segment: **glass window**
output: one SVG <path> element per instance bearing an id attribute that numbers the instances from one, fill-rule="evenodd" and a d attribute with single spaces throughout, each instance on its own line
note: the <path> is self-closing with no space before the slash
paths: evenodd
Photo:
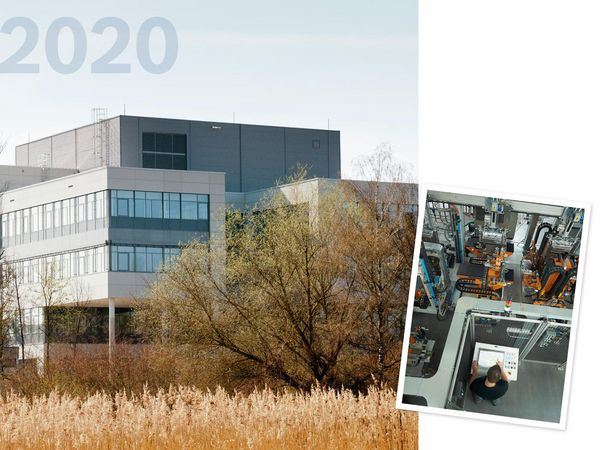
<path id="1" fill-rule="evenodd" d="M 187 136 L 185 135 L 173 135 L 173 153 L 187 154 Z"/>
<path id="2" fill-rule="evenodd" d="M 89 249 L 85 251 L 85 256 L 86 262 L 85 267 L 86 269 L 86 273 L 90 274 L 94 272 L 94 254 L 92 249 Z"/>
<path id="3" fill-rule="evenodd" d="M 29 233 L 30 229 L 30 216 L 31 210 L 28 208 L 24 210 L 23 217 L 23 230 L 24 234 L 25 234 Z"/>
<path id="4" fill-rule="evenodd" d="M 204 203 L 199 203 L 198 206 L 198 219 L 201 220 L 208 220 L 208 204 Z"/>
<path id="5" fill-rule="evenodd" d="M 135 250 L 135 268 L 136 272 L 147 272 L 147 256 L 146 247 L 136 247 Z"/>
<path id="6" fill-rule="evenodd" d="M 175 260 L 179 257 L 180 251 L 181 250 L 177 247 L 173 248 L 165 248 L 164 251 L 165 256 L 164 257 L 165 265 L 171 264 L 175 262 Z"/>
<path id="7" fill-rule="evenodd" d="M 45 213 L 44 224 L 44 229 L 48 230 L 48 229 L 52 228 L 53 224 L 53 217 L 52 204 L 47 204 L 45 205 L 44 206 Z"/>
<path id="8" fill-rule="evenodd" d="M 142 136 L 142 149 L 145 153 L 147 151 L 151 152 L 155 152 L 156 150 L 155 139 L 155 134 L 153 133 L 143 133 Z"/>
<path id="9" fill-rule="evenodd" d="M 78 223 L 85 222 L 86 220 L 85 196 L 80 196 L 76 198 L 77 208 L 77 221 Z"/>
<path id="10" fill-rule="evenodd" d="M 156 168 L 163 169 L 172 169 L 173 167 L 173 156 L 170 154 L 161 154 L 157 153 L 156 156 Z"/>
<path id="11" fill-rule="evenodd" d="M 97 273 L 104 272 L 105 270 L 105 251 L 106 247 L 100 247 L 95 249 L 95 272 Z"/>
<path id="12" fill-rule="evenodd" d="M 16 211 L 15 218 L 15 233 L 18 237 L 21 233 L 22 217 L 22 211 L 20 210 L 18 211 Z"/>
<path id="13" fill-rule="evenodd" d="M 62 203 L 61 207 L 62 211 L 62 224 L 63 226 L 70 225 L 70 216 L 69 212 L 70 212 L 69 204 L 69 200 L 63 200 Z"/>
<path id="14" fill-rule="evenodd" d="M 173 153 L 173 135 L 169 134 L 156 134 L 156 152 L 169 153 Z"/>
<path id="15" fill-rule="evenodd" d="M 122 271 L 134 271 L 134 251 L 132 246 L 116 246 L 113 256 L 113 270 Z"/>
<path id="16" fill-rule="evenodd" d="M 163 194 L 165 198 L 169 197 L 169 213 L 168 218 L 173 219 L 180 219 L 181 216 L 180 211 L 180 194 L 176 193 L 171 193 L 167 194 Z M 166 209 L 165 211 L 165 217 L 166 215 Z"/>
<path id="17" fill-rule="evenodd" d="M 187 170 L 187 157 L 184 155 L 173 155 L 173 158 L 172 169 L 177 170 Z"/>
<path id="18" fill-rule="evenodd" d="M 55 202 L 53 205 L 53 214 L 54 220 L 53 224 L 54 228 L 60 228 L 61 224 L 61 202 Z"/>
<path id="19" fill-rule="evenodd" d="M 95 217 L 97 218 L 95 219 L 101 219 L 105 217 L 105 212 L 104 199 L 105 193 L 103 192 L 97 192 L 95 195 L 96 213 Z"/>
<path id="20" fill-rule="evenodd" d="M 142 153 L 143 159 L 142 163 L 144 168 L 151 168 L 174 169 L 183 170 L 187 169 L 187 136 L 184 134 L 144 133 L 142 139 Z"/>
<path id="21" fill-rule="evenodd" d="M 162 205 L 162 194 L 158 192 L 146 192 L 146 217 L 157 218 L 163 218 Z"/>
<path id="22" fill-rule="evenodd" d="M 31 232 L 35 232 L 39 231 L 38 207 L 32 207 L 31 210 Z"/>
<path id="23" fill-rule="evenodd" d="M 111 190 L 111 194 L 110 198 L 111 202 L 111 216 L 113 216 L 113 217 L 117 216 L 117 193 L 115 190 Z"/>
<path id="24" fill-rule="evenodd" d="M 163 249 L 158 247 L 147 247 L 147 268 L 149 272 L 158 272 L 162 264 L 163 256 Z"/>
<path id="25" fill-rule="evenodd" d="M 128 200 L 119 198 L 118 200 L 117 198 L 117 215 L 123 217 L 127 217 L 128 215 Z"/>
<path id="26" fill-rule="evenodd" d="M 145 200 L 146 196 L 144 191 L 135 191 L 134 196 L 135 194 L 135 217 L 143 218 L 147 217 L 146 214 L 146 205 Z"/>
<path id="27" fill-rule="evenodd" d="M 94 220 L 95 211 L 95 207 L 94 194 L 89 194 L 86 196 L 87 210 L 87 220 L 89 221 Z"/>
<path id="28" fill-rule="evenodd" d="M 197 195 L 193 194 L 181 194 L 181 218 L 188 220 L 197 220 L 198 216 L 197 209 Z"/>
<path id="29" fill-rule="evenodd" d="M 143 168 L 156 168 L 156 154 L 154 153 L 143 153 Z"/>
<path id="30" fill-rule="evenodd" d="M 72 198 L 68 200 L 69 204 L 69 223 L 71 224 L 75 224 L 76 207 L 75 198 Z"/>

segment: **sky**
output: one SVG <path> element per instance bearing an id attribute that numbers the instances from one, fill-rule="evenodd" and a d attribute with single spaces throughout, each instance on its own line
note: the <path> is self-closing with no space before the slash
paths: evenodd
<path id="1" fill-rule="evenodd" d="M 51 2 L 33 1 L 9 2 L 1 0 L 0 27 L 10 18 L 20 16 L 32 19 L 39 29 L 39 38 L 34 49 L 22 62 L 40 64 L 40 74 L 0 74 L 0 135 L 8 139 L 8 148 L 0 158 L 0 164 L 14 164 L 14 145 L 90 123 L 91 108 L 108 108 L 110 116 L 122 114 L 230 122 L 244 123 L 341 130 L 342 176 L 357 176 L 356 161 L 382 143 L 390 144 L 397 160 L 417 171 L 417 0 L 359 2 L 335 1 L 179 1 L 105 1 L 93 3 L 59 0 Z M 139 27 L 147 18 L 164 17 L 173 23 L 178 35 L 178 57 L 170 71 L 159 75 L 147 73 L 139 63 L 136 51 Z M 77 72 L 68 75 L 56 73 L 49 64 L 46 55 L 47 29 L 54 20 L 64 16 L 74 17 L 84 26 L 87 47 L 85 62 Z M 116 34 L 112 29 L 101 35 L 92 33 L 93 24 L 107 15 L 124 19 L 131 31 L 129 45 L 114 62 L 131 64 L 131 74 L 91 74 L 91 64 L 113 45 Z M 22 46 L 25 33 L 20 28 L 12 34 L 0 34 L 0 63 Z M 70 31 L 63 31 L 58 38 L 60 56 L 66 63 L 73 53 L 73 39 Z M 150 41 L 152 59 L 159 61 L 164 51 L 164 40 L 159 32 L 153 32 Z"/>

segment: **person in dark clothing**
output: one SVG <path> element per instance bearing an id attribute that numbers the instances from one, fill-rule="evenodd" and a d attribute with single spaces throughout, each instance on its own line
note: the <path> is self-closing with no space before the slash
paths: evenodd
<path id="1" fill-rule="evenodd" d="M 473 361 L 472 366 L 471 376 L 469 380 L 470 389 L 473 395 L 475 403 L 479 404 L 485 399 L 490 400 L 493 405 L 497 405 L 501 397 L 507 393 L 509 381 L 502 367 L 502 363 L 498 361 L 497 364 L 489 368 L 486 376 L 477 378 L 478 365 L 476 361 Z"/>

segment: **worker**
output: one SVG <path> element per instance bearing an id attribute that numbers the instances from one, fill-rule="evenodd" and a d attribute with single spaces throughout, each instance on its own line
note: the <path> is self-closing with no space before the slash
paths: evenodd
<path id="1" fill-rule="evenodd" d="M 497 364 L 489 368 L 486 376 L 477 378 L 478 365 L 477 361 L 473 361 L 471 368 L 471 376 L 469 380 L 470 389 L 476 404 L 481 403 L 484 399 L 489 400 L 496 407 L 501 397 L 505 395 L 508 389 L 509 380 L 502 367 L 502 362 L 497 361 Z"/>

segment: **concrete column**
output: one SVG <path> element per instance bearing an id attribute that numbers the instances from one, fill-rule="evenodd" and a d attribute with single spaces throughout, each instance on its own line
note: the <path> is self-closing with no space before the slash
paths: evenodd
<path id="1" fill-rule="evenodd" d="M 112 360 L 112 356 L 116 340 L 115 337 L 115 302 L 113 298 L 109 298 L 108 302 L 109 312 L 109 360 Z"/>

